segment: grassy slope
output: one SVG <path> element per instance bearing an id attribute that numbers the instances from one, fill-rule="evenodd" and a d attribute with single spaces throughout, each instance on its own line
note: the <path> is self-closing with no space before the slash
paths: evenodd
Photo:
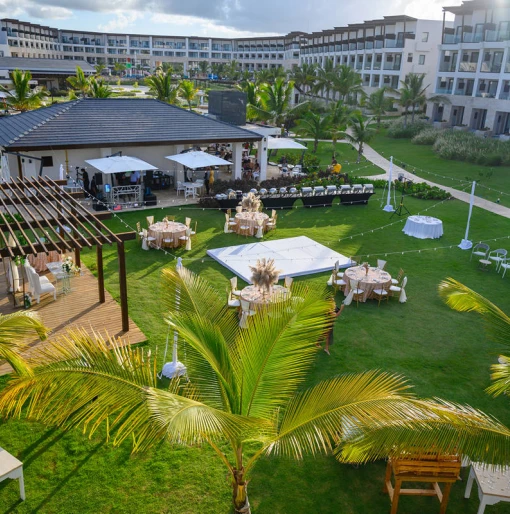
<path id="1" fill-rule="evenodd" d="M 475 262 L 469 262 L 469 253 L 456 249 L 389 255 L 387 269 L 394 275 L 402 266 L 409 276 L 408 303 L 401 305 L 395 300 L 378 308 L 375 302 L 348 307 L 337 322 L 331 357 L 320 351 L 308 382 L 313 383 L 336 374 L 377 368 L 405 374 L 416 387 L 416 393 L 425 397 L 436 396 L 467 403 L 491 413 L 510 425 L 508 398 L 491 399 L 482 391 L 489 383 L 489 365 L 495 361 L 498 349 L 485 337 L 481 321 L 475 314 L 456 314 L 443 305 L 436 294 L 438 282 L 446 276 L 453 276 L 496 302 L 504 311 L 509 312 L 508 277 L 478 271 Z M 7 480 L 0 484 L 0 512 L 89 513 L 211 513 L 230 512 L 230 494 L 225 470 L 209 448 L 171 447 L 165 444 L 144 454 L 131 456 L 129 444 L 116 449 L 102 443 L 99 434 L 88 441 L 78 430 L 66 434 L 35 423 L 11 420 L 0 425 L 0 445 L 24 461 L 27 501 L 19 504 L 16 483 Z M 250 485 L 250 497 L 256 513 L 388 513 L 389 499 L 381 493 L 384 471 L 384 463 L 373 464 L 356 469 L 338 464 L 331 456 L 320 456 L 297 462 L 275 459 L 263 459 L 256 469 Z M 368 231 L 388 223 L 388 215 L 381 210 L 375 197 L 368 206 L 298 209 L 280 212 L 278 232 L 268 235 L 267 239 L 306 235 L 347 255 L 370 255 L 368 261 L 375 262 L 375 254 L 458 244 L 463 235 L 467 205 L 456 201 L 448 202 L 427 212 L 444 220 L 445 236 L 438 242 L 417 240 L 403 235 L 401 223 L 372 233 Z M 167 329 L 162 320 L 160 271 L 172 258 L 156 251 L 143 252 L 134 241 L 126 244 L 129 279 L 130 314 L 148 336 L 150 348 L 157 348 L 160 362 Z M 205 249 L 245 243 L 245 239 L 223 233 L 223 215 L 217 211 L 188 210 L 198 222 L 197 240 L 191 252 L 176 251 L 185 258 L 184 264 L 212 282 L 223 292 L 231 273 L 206 257 Z M 508 235 L 508 221 L 475 208 L 472 221 L 472 240 Z M 399 507 L 399 514 L 436 513 L 439 508 L 435 499 L 402 497 Z M 469 502 L 463 499 L 464 481 L 454 486 L 448 512 L 474 514 L 478 507 L 476 491 Z M 106 286 L 114 295 L 118 294 L 117 266 L 114 249 L 105 247 Z M 131 225 L 150 213 L 161 219 L 165 212 L 184 219 L 185 208 L 125 213 L 121 218 Z M 327 273 L 298 279 L 321 288 L 327 279 Z M 409 199 L 406 205 L 414 213 L 435 203 Z M 490 508 L 492 514 L 510 512 L 510 504 L 501 504 Z M 119 220 L 111 220 L 110 226 L 119 231 L 127 230 Z M 84 261 L 93 268 L 94 253 L 85 251 Z M 77 291 L 68 301 L 80 301 Z M 361 232 L 366 235 L 337 241 Z M 509 246 L 503 241 L 491 245 Z"/>
<path id="2" fill-rule="evenodd" d="M 462 184 L 458 181 L 480 181 L 481 187 L 477 187 L 476 195 L 495 202 L 499 197 L 502 205 L 510 206 L 510 167 L 503 166 L 491 167 L 464 162 L 443 159 L 434 153 L 431 146 L 419 145 L 412 144 L 409 139 L 393 139 L 386 136 L 384 130 L 369 143 L 373 148 L 387 158 L 393 156 L 398 166 L 403 162 L 407 164 L 407 170 L 415 173 L 419 176 L 433 182 L 458 189 L 465 189 L 466 184 Z M 508 194 L 500 194 L 501 190 Z"/>

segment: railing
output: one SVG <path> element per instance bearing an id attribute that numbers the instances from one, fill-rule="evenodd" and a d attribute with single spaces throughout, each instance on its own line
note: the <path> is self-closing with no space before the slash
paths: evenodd
<path id="1" fill-rule="evenodd" d="M 388 48 L 403 48 L 404 46 L 404 42 L 399 40 L 397 40 L 387 39 L 385 42 L 385 47 Z"/>
<path id="2" fill-rule="evenodd" d="M 500 73 L 501 71 L 502 65 L 500 64 L 492 64 L 492 65 L 486 62 L 482 62 L 480 71 L 486 73 Z"/>
<path id="3" fill-rule="evenodd" d="M 443 87 L 437 87 L 436 89 L 436 93 L 439 94 L 452 94 L 453 90 L 453 87 L 447 87 L 441 88 Z"/>
<path id="4" fill-rule="evenodd" d="M 499 100 L 500 99 L 508 100 L 510 97 L 510 92 L 501 92 L 499 96 Z"/>
<path id="5" fill-rule="evenodd" d="M 475 96 L 477 97 L 486 98 L 495 98 L 496 91 L 494 90 L 495 91 L 490 91 L 484 92 L 486 91 L 480 92 L 482 91 L 477 92 Z"/>
<path id="6" fill-rule="evenodd" d="M 461 62 L 459 65 L 459 71 L 462 72 L 476 72 L 477 67 L 477 63 L 471 62 Z"/>
<path id="7" fill-rule="evenodd" d="M 392 71 L 396 71 L 400 70 L 401 66 L 401 64 L 399 63 L 385 63 L 383 69 L 386 70 Z"/>
<path id="8" fill-rule="evenodd" d="M 456 70 L 456 63 L 444 63 L 444 62 L 440 64 L 439 72 L 455 72 Z"/>
<path id="9" fill-rule="evenodd" d="M 457 44 L 459 43 L 461 39 L 460 36 L 455 35 L 451 34 L 444 34 L 443 37 L 443 44 Z"/>

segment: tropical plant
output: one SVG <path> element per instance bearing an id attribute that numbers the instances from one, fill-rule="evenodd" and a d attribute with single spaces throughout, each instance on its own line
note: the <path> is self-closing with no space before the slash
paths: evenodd
<path id="1" fill-rule="evenodd" d="M 393 106 L 393 100 L 387 96 L 388 89 L 386 87 L 382 87 L 369 95 L 369 96 L 364 104 L 364 106 L 375 118 L 377 122 L 377 126 L 379 129 L 381 121 L 381 117 L 385 115 Z"/>
<path id="2" fill-rule="evenodd" d="M 349 118 L 349 131 L 345 134 L 345 138 L 353 144 L 357 145 L 358 149 L 357 164 L 361 161 L 363 153 L 364 144 L 369 142 L 375 135 L 376 131 L 372 126 L 373 118 L 364 118 L 362 114 L 358 111 L 354 111 Z"/>
<path id="3" fill-rule="evenodd" d="M 331 88 L 334 92 L 339 94 L 340 97 L 344 102 L 355 103 L 358 95 L 363 95 L 362 79 L 360 75 L 352 68 L 347 65 L 341 65 L 336 68 L 334 73 L 331 78 L 332 81 Z"/>
<path id="4" fill-rule="evenodd" d="M 317 66 L 314 64 L 303 63 L 301 66 L 296 66 L 291 72 L 290 76 L 295 85 L 296 89 L 304 95 L 309 95 L 313 88 L 315 84 L 316 78 Z"/>
<path id="5" fill-rule="evenodd" d="M 101 79 L 97 79 L 96 77 L 91 77 L 89 80 L 89 88 L 88 92 L 91 97 L 96 98 L 106 98 L 110 97 L 113 93 L 112 89 Z"/>
<path id="6" fill-rule="evenodd" d="M 182 80 L 179 85 L 178 96 L 186 102 L 190 111 L 192 110 L 192 103 L 198 91 L 198 90 L 195 86 L 192 81 L 188 80 Z"/>
<path id="7" fill-rule="evenodd" d="M 182 267 L 180 271 L 166 270 L 168 312 L 167 321 L 186 345 L 187 380 L 172 382 L 168 390 L 158 388 L 155 359 L 142 348 L 134 348 L 117 341 L 91 337 L 84 332 L 74 332 L 45 346 L 43 364 L 29 377 L 13 377 L 0 394 L 0 412 L 4 417 L 25 415 L 30 418 L 65 428 L 80 427 L 91 435 L 103 424 L 106 429 L 106 438 L 116 446 L 130 439 L 136 452 L 165 439 L 180 444 L 208 442 L 226 466 L 230 477 L 235 511 L 250 514 L 247 487 L 254 466 L 262 456 L 273 455 L 301 459 L 303 455 L 329 452 L 336 446 L 337 458 L 344 462 L 366 461 L 415 449 L 455 452 L 481 462 L 500 464 L 510 461 L 510 430 L 494 419 L 474 409 L 438 401 L 419 400 L 408 392 L 409 386 L 402 377 L 379 372 L 349 374 L 306 386 L 309 370 L 313 367 L 318 349 L 315 344 L 333 324 L 333 300 L 323 291 L 295 283 L 292 298 L 273 304 L 251 317 L 246 329 L 240 329 L 237 314 L 226 307 L 222 296 L 201 278 Z"/>
<path id="8" fill-rule="evenodd" d="M 105 65 L 101 63 L 94 65 L 95 72 L 97 76 L 101 76 L 103 71 L 106 69 L 106 65 Z"/>
<path id="9" fill-rule="evenodd" d="M 282 66 L 277 66 L 279 67 L 264 69 L 260 70 L 255 73 L 255 81 L 257 85 L 265 83 L 273 84 L 279 79 L 287 79 L 287 73 Z"/>
<path id="10" fill-rule="evenodd" d="M 441 297 L 450 308 L 459 312 L 475 312 L 481 315 L 485 323 L 486 330 L 491 340 L 500 345 L 507 347 L 510 345 L 510 317 L 488 299 L 452 278 L 448 278 L 439 284 L 439 293 Z M 506 356 L 501 355 L 499 359 L 499 364 L 495 364 L 491 366 L 493 373 L 491 377 L 494 383 L 486 389 L 486 392 L 495 396 L 505 393 L 510 395 L 510 358 Z"/>
<path id="11" fill-rule="evenodd" d="M 149 91 L 159 100 L 171 104 L 176 104 L 178 99 L 179 89 L 177 85 L 172 84 L 172 70 L 168 70 L 167 72 L 158 71 L 154 74 L 145 78 L 145 84 L 149 87 Z"/>
<path id="12" fill-rule="evenodd" d="M 345 138 L 345 131 L 349 122 L 351 114 L 353 111 L 351 107 L 344 104 L 343 100 L 338 100 L 329 105 L 329 117 L 331 121 L 330 137 L 332 141 L 332 158 L 336 160 L 336 149 L 338 140 Z"/>
<path id="13" fill-rule="evenodd" d="M 71 76 L 66 79 L 67 81 L 75 91 L 79 91 L 83 97 L 86 97 L 89 91 L 90 86 L 89 79 L 85 74 L 81 67 L 77 66 L 76 69 L 76 76 Z"/>
<path id="14" fill-rule="evenodd" d="M 255 82 L 247 81 L 243 81 L 240 83 L 235 85 L 235 88 L 245 93 L 247 97 L 247 119 L 251 121 L 257 119 L 258 114 L 258 110 L 261 106 L 260 104 L 259 89 Z"/>
<path id="15" fill-rule="evenodd" d="M 33 312 L 16 312 L 16 313 L 5 315 L 0 315 L 0 359 L 5 359 L 11 366 L 18 375 L 31 375 L 32 371 L 30 366 L 22 356 L 22 352 L 28 349 L 25 338 L 34 335 L 38 335 L 41 340 L 46 339 L 49 329 L 45 327 L 37 314 Z"/>
<path id="16" fill-rule="evenodd" d="M 209 65 L 208 61 L 200 61 L 198 64 L 199 69 L 202 76 L 207 76 L 209 69 Z"/>
<path id="17" fill-rule="evenodd" d="M 218 76 L 220 79 L 224 75 L 226 66 L 225 63 L 212 63 L 211 66 L 211 72 L 212 74 Z"/>
<path id="18" fill-rule="evenodd" d="M 125 64 L 120 62 L 116 62 L 114 65 L 113 70 L 114 68 L 114 73 L 117 75 L 122 75 L 122 73 L 126 70 L 126 66 Z"/>
<path id="19" fill-rule="evenodd" d="M 241 74 L 240 69 L 240 65 L 237 61 L 233 60 L 228 63 L 228 64 L 225 68 L 225 74 L 228 79 L 234 82 L 238 81 Z"/>
<path id="20" fill-rule="evenodd" d="M 316 93 L 321 93 L 325 98 L 327 105 L 330 100 L 330 93 L 333 89 L 333 86 L 336 72 L 333 59 L 328 58 L 325 62 L 323 67 L 317 69 L 317 73 L 315 79 L 315 84 L 313 90 Z"/>
<path id="21" fill-rule="evenodd" d="M 168 62 L 162 62 L 158 67 L 156 71 L 160 71 L 164 73 L 170 75 L 170 77 L 172 76 L 174 72 L 174 68 L 172 64 Z"/>
<path id="22" fill-rule="evenodd" d="M 5 102 L 9 108 L 22 112 L 39 108 L 44 105 L 44 100 L 49 94 L 44 88 L 40 87 L 31 88 L 30 83 L 32 76 L 30 71 L 23 71 L 16 69 L 10 73 L 11 85 L 7 86 L 0 85 L 0 91 L 5 93 Z"/>
<path id="23" fill-rule="evenodd" d="M 302 137 L 313 139 L 314 143 L 313 149 L 313 153 L 317 152 L 319 140 L 324 139 L 329 139 L 332 127 L 331 119 L 329 116 L 325 116 L 309 111 L 299 120 L 295 128 L 295 133 Z"/>

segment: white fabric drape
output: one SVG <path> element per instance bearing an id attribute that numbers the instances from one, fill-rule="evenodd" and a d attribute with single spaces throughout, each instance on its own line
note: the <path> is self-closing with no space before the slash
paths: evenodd
<path id="1" fill-rule="evenodd" d="M 256 238 L 263 238 L 263 221 L 262 219 L 258 219 L 257 222 L 258 227 L 257 231 L 255 235 Z"/>
<path id="2" fill-rule="evenodd" d="M 443 228 L 442 221 L 437 218 L 419 215 L 413 215 L 408 217 L 405 227 L 403 228 L 403 232 L 409 236 L 421 239 L 435 239 L 440 238 L 443 234 Z"/>
<path id="3" fill-rule="evenodd" d="M 348 295 L 343 302 L 344 305 L 349 306 L 352 302 L 354 294 L 354 289 L 353 291 L 352 287 Z"/>
<path id="4" fill-rule="evenodd" d="M 399 300 L 400 303 L 404 303 L 408 300 L 407 299 L 406 293 L 404 288 L 402 288 L 400 293 Z"/>
<path id="5" fill-rule="evenodd" d="M 186 241 L 185 250 L 187 251 L 191 250 L 191 230 L 189 227 L 186 231 L 186 235 L 187 237 Z"/>

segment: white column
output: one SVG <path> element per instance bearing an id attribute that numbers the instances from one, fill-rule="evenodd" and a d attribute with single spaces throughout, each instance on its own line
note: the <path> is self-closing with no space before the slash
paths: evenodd
<path id="1" fill-rule="evenodd" d="M 174 162 L 176 171 L 175 176 L 175 187 L 177 187 L 177 181 L 184 182 L 185 182 L 184 169 L 183 165 Z M 184 150 L 184 145 L 176 145 L 174 154 L 178 154 Z"/>
<path id="2" fill-rule="evenodd" d="M 260 176 L 259 180 L 260 182 L 267 179 L 267 166 L 268 158 L 267 143 L 267 139 L 265 136 L 258 144 L 258 160 L 260 167 Z"/>
<path id="3" fill-rule="evenodd" d="M 243 148 L 242 143 L 233 143 L 232 148 L 233 146 L 233 153 L 232 157 L 233 167 L 233 175 L 234 179 L 242 179 L 242 154 Z"/>
<path id="4" fill-rule="evenodd" d="M 460 249 L 467 250 L 472 248 L 472 243 L 469 239 L 469 233 L 470 223 L 474 201 L 474 196 L 476 184 L 476 181 L 473 181 L 471 192 L 467 223 L 465 235 L 461 242 L 458 246 Z"/>

